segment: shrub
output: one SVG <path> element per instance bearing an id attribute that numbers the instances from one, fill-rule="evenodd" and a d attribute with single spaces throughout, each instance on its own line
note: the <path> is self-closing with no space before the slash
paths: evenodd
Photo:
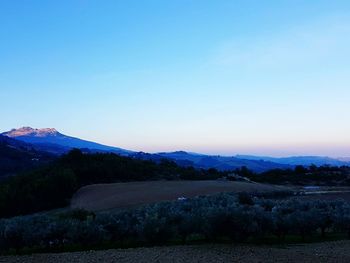
<path id="1" fill-rule="evenodd" d="M 113 242 L 119 242 L 122 247 L 124 242 L 124 241 L 131 238 L 135 238 L 137 235 L 137 227 L 139 224 L 136 214 L 131 214 L 127 212 L 116 214 L 104 214 L 96 216 L 96 223 L 100 225 L 103 229 L 105 233 L 107 239 Z"/>
<path id="2" fill-rule="evenodd" d="M 254 203 L 253 199 L 251 195 L 245 192 L 243 192 L 238 194 L 238 198 L 239 204 L 246 205 L 254 205 Z"/>
<path id="3" fill-rule="evenodd" d="M 174 229 L 168 223 L 167 219 L 164 217 L 160 217 L 160 218 L 155 215 L 150 215 L 145 218 L 140 227 L 140 232 L 142 239 L 144 239 L 147 243 L 154 244 L 163 244 L 171 240 L 174 236 Z"/>
<path id="4" fill-rule="evenodd" d="M 23 248 L 40 249 L 64 249 L 67 244 L 84 248 L 92 248 L 106 243 L 118 246 L 144 244 L 165 244 L 173 240 L 180 239 L 184 244 L 192 234 L 210 241 L 229 239 L 235 242 L 242 242 L 252 238 L 261 238 L 272 233 L 282 240 L 289 234 L 298 235 L 303 239 L 320 231 L 324 236 L 327 231 L 350 234 L 350 205 L 342 201 L 304 201 L 295 199 L 289 200 L 269 200 L 243 195 L 222 194 L 215 196 L 194 198 L 183 201 L 165 202 L 148 206 L 139 209 L 96 215 L 86 210 L 76 210 L 57 215 L 26 216 L 0 220 L 0 248 L 3 253 L 12 249 L 18 251 Z"/>
<path id="5" fill-rule="evenodd" d="M 91 219 L 96 217 L 95 213 L 88 211 L 84 209 L 74 209 L 67 212 L 59 214 L 59 218 L 62 219 L 75 219 L 80 221 L 84 221 L 90 218 Z"/>
<path id="6" fill-rule="evenodd" d="M 25 223 L 23 219 L 19 218 L 15 218 L 11 220 L 8 220 L 5 227 L 4 226 L 3 239 L 4 237 L 3 243 L 6 244 L 6 248 L 8 249 L 12 248 L 16 250 L 17 251 L 25 245 L 23 235 L 23 233 L 25 229 Z"/>
<path id="7" fill-rule="evenodd" d="M 67 234 L 67 238 L 70 243 L 82 245 L 84 247 L 92 247 L 92 246 L 100 244 L 105 238 L 105 231 L 100 225 L 96 224 L 96 222 L 89 220 L 82 222 L 78 220 L 72 220 L 70 223 L 69 231 Z"/>

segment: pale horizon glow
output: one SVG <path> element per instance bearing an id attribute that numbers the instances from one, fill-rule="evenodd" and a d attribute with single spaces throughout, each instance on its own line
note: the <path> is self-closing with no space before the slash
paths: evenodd
<path id="1" fill-rule="evenodd" d="M 34 1 L 7 1 L 0 3 L 0 50 L 1 132 L 28 125 L 35 128 L 53 127 L 64 134 L 136 151 L 153 152 L 182 150 L 217 155 L 230 155 L 243 154 L 275 156 L 315 155 L 337 157 L 350 156 L 350 15 L 350 2 L 318 0 L 254 1 L 198 0 L 152 1 L 74 1 L 44 2 Z"/>

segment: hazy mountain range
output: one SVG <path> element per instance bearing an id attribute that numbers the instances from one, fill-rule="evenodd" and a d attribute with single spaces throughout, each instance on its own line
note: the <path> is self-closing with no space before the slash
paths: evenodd
<path id="1" fill-rule="evenodd" d="M 100 144 L 65 135 L 52 128 L 38 129 L 34 129 L 30 127 L 23 127 L 18 129 L 13 129 L 7 132 L 2 133 L 2 138 L 9 138 L 7 144 L 15 148 L 17 146 L 22 149 L 26 149 L 33 153 L 34 152 L 38 154 L 46 153 L 51 154 L 60 155 L 68 151 L 73 148 L 79 148 L 86 152 L 112 152 L 118 154 L 135 158 L 146 159 L 157 161 L 165 158 L 173 160 L 180 165 L 187 166 L 193 166 L 199 168 L 215 168 L 219 170 L 231 170 L 245 166 L 257 172 L 262 172 L 267 170 L 279 168 L 283 169 L 287 168 L 291 168 L 296 165 L 309 165 L 314 164 L 318 166 L 323 165 L 333 165 L 338 166 L 350 164 L 348 158 L 336 159 L 327 157 L 311 156 L 301 156 L 281 158 L 258 156 L 242 155 L 238 155 L 230 157 L 226 156 L 217 156 L 184 152 L 185 151 L 167 152 L 163 152 L 154 154 L 139 152 L 135 152 L 120 148 Z"/>
<path id="2" fill-rule="evenodd" d="M 253 160 L 245 159 L 234 157 L 218 156 L 190 153 L 182 151 L 178 151 L 174 152 L 165 152 L 153 154 L 138 153 L 137 158 L 148 159 L 169 159 L 173 160 L 178 164 L 184 166 L 193 166 L 198 168 L 202 168 L 206 169 L 213 168 L 220 170 L 234 170 L 243 166 L 245 166 L 252 170 L 256 172 L 261 172 L 272 169 L 282 169 L 291 168 L 291 166 L 289 165 L 271 162 L 272 161 L 258 160 Z"/>
<path id="3" fill-rule="evenodd" d="M 327 164 L 327 165 L 340 166 L 344 165 L 348 163 L 345 157 L 342 161 L 339 157 L 339 159 L 329 158 L 331 157 L 309 156 L 302 156 L 284 157 L 280 158 L 272 157 L 260 156 L 240 155 L 236 155 L 237 158 L 252 160 L 261 160 L 273 162 L 282 164 L 291 165 L 309 165 L 313 164 L 317 166 L 319 166 Z"/>

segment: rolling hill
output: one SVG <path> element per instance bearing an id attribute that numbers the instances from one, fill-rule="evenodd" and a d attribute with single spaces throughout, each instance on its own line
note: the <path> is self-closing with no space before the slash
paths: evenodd
<path id="1" fill-rule="evenodd" d="M 185 166 L 192 166 L 205 169 L 214 168 L 220 171 L 225 171 L 234 170 L 245 166 L 251 170 L 258 173 L 273 169 L 283 169 L 292 168 L 292 166 L 285 164 L 275 163 L 270 161 L 258 160 L 252 160 L 240 158 L 233 157 L 217 156 L 206 155 L 186 152 L 182 151 L 177 151 L 168 153 L 164 152 L 155 154 L 140 153 L 134 154 L 135 158 L 158 161 L 156 160 L 167 159 L 174 160 L 178 165 Z"/>
<path id="2" fill-rule="evenodd" d="M 336 166 L 349 165 L 349 163 L 346 159 L 340 160 L 342 159 L 336 159 L 328 157 L 316 156 L 298 156 L 279 158 L 270 157 L 262 156 L 239 155 L 235 157 L 251 160 L 261 160 L 266 161 L 283 164 L 295 166 L 293 165 L 300 165 L 309 166 L 313 164 L 314 165 L 318 166 L 327 165 Z"/>
<path id="3" fill-rule="evenodd" d="M 27 170 L 32 168 L 37 167 L 50 161 L 54 159 L 53 155 L 47 152 L 41 151 L 35 148 L 35 146 L 30 144 L 0 135 L 0 178 L 2 178 L 13 175 L 19 172 Z"/>

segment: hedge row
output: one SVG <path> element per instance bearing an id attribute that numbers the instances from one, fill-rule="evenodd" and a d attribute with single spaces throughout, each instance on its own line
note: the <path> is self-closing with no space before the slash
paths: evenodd
<path id="1" fill-rule="evenodd" d="M 303 239 L 308 236 L 317 234 L 323 236 L 327 233 L 343 233 L 350 234 L 350 205 L 343 201 L 306 201 L 294 199 L 284 200 L 275 200 L 258 197 L 252 197 L 246 194 L 235 195 L 227 194 L 222 194 L 214 197 L 203 197 L 179 201 L 161 203 L 139 209 L 115 213 L 95 214 L 82 210 L 78 210 L 54 216 L 42 215 L 18 217 L 0 220 L 0 248 L 3 253 L 11 251 L 19 252 L 24 249 L 47 251 L 56 250 L 65 250 L 69 247 L 76 246 L 82 249 L 102 247 L 106 245 L 120 247 L 139 245 L 167 244 L 175 241 L 184 243 L 192 238 L 210 241 L 215 241 L 224 239 L 240 242 L 255 238 L 260 238 L 273 235 L 283 240 L 288 235 L 300 235 Z"/>

